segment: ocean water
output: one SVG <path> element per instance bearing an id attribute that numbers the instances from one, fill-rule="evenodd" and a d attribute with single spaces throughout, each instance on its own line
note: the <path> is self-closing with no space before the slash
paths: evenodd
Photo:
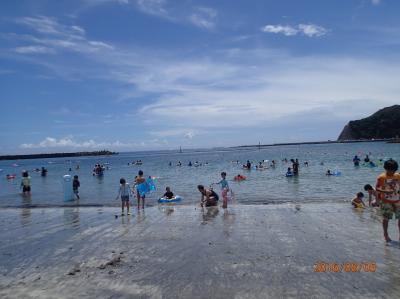
<path id="1" fill-rule="evenodd" d="M 154 177 L 158 189 L 148 196 L 147 204 L 156 206 L 158 198 L 164 193 L 166 186 L 170 186 L 173 192 L 185 198 L 181 204 L 193 204 L 199 201 L 200 195 L 197 189 L 197 184 L 209 185 L 220 180 L 220 172 L 225 170 L 230 186 L 235 194 L 235 202 L 241 204 L 268 204 L 286 202 L 329 201 L 340 201 L 349 200 L 368 183 L 374 186 L 377 175 L 383 171 L 382 164 L 374 168 L 361 166 L 353 167 L 352 159 L 356 153 L 363 159 L 366 154 L 370 153 L 370 158 L 374 161 L 390 158 L 400 161 L 400 144 L 370 143 L 303 145 L 277 146 L 257 149 L 184 150 L 183 153 L 172 151 L 122 153 L 114 156 L 23 160 L 13 161 L 0 161 L 0 207 L 35 205 L 95 205 L 116 206 L 121 203 L 115 199 L 119 185 L 119 179 L 124 176 L 131 184 L 139 169 L 143 170 L 145 175 Z M 79 202 L 63 202 L 62 178 L 64 174 L 78 175 L 81 183 Z M 278 161 L 276 167 L 261 171 L 254 169 L 250 171 L 242 169 L 242 165 L 247 160 L 253 161 L 270 160 Z M 29 171 L 32 182 L 32 194 L 30 198 L 23 197 L 20 190 L 21 172 L 25 169 Z M 285 159 L 298 158 L 300 163 L 300 173 L 298 177 L 285 177 L 286 169 L 292 165 L 281 161 Z M 111 169 L 106 170 L 103 177 L 92 177 L 92 168 L 96 163 L 107 164 Z M 45 178 L 32 170 L 44 166 L 48 169 L 48 174 Z M 326 169 L 341 171 L 341 176 L 325 176 Z M 233 177 L 239 173 L 246 176 L 248 180 L 241 182 L 234 182 Z M 189 162 L 198 161 L 204 163 L 201 167 L 187 166 Z M 17 178 L 13 180 L 6 180 L 6 174 L 16 174 Z M 140 159 L 144 162 L 139 166 L 127 164 Z M 181 167 L 175 166 L 178 161 L 183 162 Z M 308 161 L 309 167 L 304 166 L 304 161 Z M 219 185 L 213 188 L 219 193 Z M 75 169 L 78 163 L 81 169 Z M 240 160 L 239 164 L 231 163 Z"/>

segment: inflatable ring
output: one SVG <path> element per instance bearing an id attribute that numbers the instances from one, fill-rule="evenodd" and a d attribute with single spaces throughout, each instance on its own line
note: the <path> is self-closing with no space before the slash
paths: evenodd
<path id="1" fill-rule="evenodd" d="M 242 181 L 247 179 L 246 176 L 245 176 L 239 175 L 241 176 L 235 176 L 234 179 L 236 181 Z"/>
<path id="2" fill-rule="evenodd" d="M 177 195 L 175 197 L 174 195 L 171 199 L 163 197 L 159 198 L 158 201 L 160 203 L 167 203 L 180 202 L 183 198 L 181 196 Z"/>

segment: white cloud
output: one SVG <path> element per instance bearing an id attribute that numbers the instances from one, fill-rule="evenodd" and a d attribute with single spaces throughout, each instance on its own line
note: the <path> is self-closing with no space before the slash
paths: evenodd
<path id="1" fill-rule="evenodd" d="M 188 131 L 190 132 L 186 132 L 184 136 L 185 136 L 185 138 L 189 139 L 193 139 L 193 138 L 195 135 L 196 134 L 192 131 Z"/>
<path id="2" fill-rule="evenodd" d="M 214 9 L 206 7 L 197 7 L 192 15 L 189 17 L 189 21 L 196 26 L 205 29 L 212 29 L 215 27 L 215 23 L 217 15 L 217 11 Z"/>
<path id="3" fill-rule="evenodd" d="M 267 25 L 260 29 L 264 32 L 273 33 L 281 33 L 287 36 L 292 36 L 297 34 L 298 33 L 298 29 L 295 28 L 290 26 L 276 25 Z"/>
<path id="4" fill-rule="evenodd" d="M 81 27 L 75 25 L 69 26 L 61 24 L 57 21 L 57 19 L 44 16 L 39 16 L 35 17 L 26 17 L 15 19 L 16 23 L 23 25 L 39 33 L 39 36 L 25 35 L 19 35 L 15 34 L 14 38 L 34 43 L 33 45 L 17 47 L 15 51 L 20 54 L 41 53 L 55 53 L 57 49 L 77 52 L 92 53 L 98 51 L 114 49 L 112 46 L 102 41 L 96 41 L 90 40 L 86 37 L 85 30 Z"/>
<path id="5" fill-rule="evenodd" d="M 371 0 L 371 3 L 374 5 L 379 5 L 381 2 L 381 0 Z"/>
<path id="6" fill-rule="evenodd" d="M 283 34 L 286 36 L 294 36 L 298 34 L 302 34 L 309 37 L 317 37 L 325 35 L 328 31 L 324 27 L 313 24 L 300 24 L 296 26 L 282 25 L 267 25 L 261 28 L 263 32 L 279 34 Z"/>
<path id="7" fill-rule="evenodd" d="M 312 24 L 299 24 L 298 28 L 303 34 L 309 37 L 313 37 L 316 36 L 316 37 L 325 35 L 327 32 L 327 31 L 324 27 Z"/>
<path id="8" fill-rule="evenodd" d="M 132 100 L 139 96 L 145 98 L 151 96 L 151 101 L 141 101 L 141 105 L 135 105 L 137 111 L 132 111 L 130 117 L 155 131 L 149 133 L 157 137 L 189 139 L 200 132 L 210 134 L 220 129 L 232 131 L 245 128 L 264 128 L 306 113 L 320 109 L 332 112 L 332 118 L 336 118 L 336 108 L 351 102 L 355 114 L 387 105 L 398 103 L 400 68 L 399 60 L 392 57 L 373 58 L 329 56 L 293 56 L 288 52 L 266 48 L 248 50 L 232 49 L 209 52 L 204 57 L 187 55 L 181 52 L 144 49 L 120 49 L 112 46 L 104 52 L 96 52 L 80 51 L 90 67 L 84 67 L 61 61 L 53 69 L 76 69 L 80 76 L 117 82 L 129 87 L 123 91 L 125 99 Z M 98 143 L 90 140 L 78 142 L 70 138 L 58 140 L 53 138 L 37 144 L 24 144 L 25 148 L 43 145 L 66 144 L 79 145 L 84 143 L 88 146 L 95 144 L 107 147 L 113 143 Z M 317 33 L 309 28 L 302 27 L 304 33 L 315 37 Z M 88 43 L 84 36 L 82 41 Z"/>
<path id="9" fill-rule="evenodd" d="M 25 17 L 16 19 L 17 23 L 25 25 L 36 31 L 40 33 L 49 34 L 60 34 L 63 29 L 57 22 L 54 18 L 47 17 L 43 16 L 40 16 L 36 17 Z"/>
<path id="10" fill-rule="evenodd" d="M 151 131 L 150 134 L 159 137 L 178 137 L 178 138 L 182 137 L 186 139 L 193 139 L 199 132 L 198 130 L 196 131 L 188 129 L 176 128 L 171 128 L 173 129 L 159 130 L 155 131 Z"/>
<path id="11" fill-rule="evenodd" d="M 79 34 L 83 35 L 85 34 L 85 30 L 81 27 L 77 26 L 71 26 L 71 30 L 72 29 L 79 33 Z"/>
<path id="12" fill-rule="evenodd" d="M 162 17 L 170 18 L 169 14 L 166 8 L 165 9 L 166 0 L 136 0 L 137 5 L 140 11 L 149 14 Z"/>
<path id="13" fill-rule="evenodd" d="M 29 53 L 38 54 L 54 54 L 55 52 L 55 50 L 51 48 L 47 47 L 39 46 L 21 46 L 23 47 L 19 47 L 15 48 L 15 52 L 22 54 L 31 54 Z"/>
<path id="14" fill-rule="evenodd" d="M 47 137 L 40 142 L 36 144 L 30 143 L 25 143 L 20 145 L 20 148 L 25 149 L 53 148 L 90 149 L 102 149 L 106 148 L 111 149 L 123 148 L 136 147 L 138 144 L 130 143 L 123 143 L 119 141 L 111 142 L 97 142 L 93 140 L 82 141 L 80 142 L 75 140 L 71 137 L 66 137 L 58 139 L 51 137 Z"/>

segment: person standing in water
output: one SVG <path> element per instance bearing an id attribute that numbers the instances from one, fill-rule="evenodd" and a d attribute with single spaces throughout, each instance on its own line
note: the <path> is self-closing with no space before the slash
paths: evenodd
<path id="1" fill-rule="evenodd" d="M 146 180 L 143 175 L 144 175 L 143 171 L 141 170 L 138 171 L 138 175 L 135 179 L 135 185 L 137 186 L 142 184 L 146 184 Z M 137 187 L 137 207 L 139 210 L 140 206 L 140 201 L 142 201 L 142 209 L 144 209 L 145 201 L 145 193 L 141 193 Z"/>
<path id="2" fill-rule="evenodd" d="M 23 195 L 30 195 L 31 193 L 31 179 L 29 175 L 28 171 L 23 171 L 22 175 L 21 186 L 23 193 Z"/>
<path id="3" fill-rule="evenodd" d="M 295 159 L 291 159 L 293 171 L 293 175 L 297 176 L 299 173 L 299 163 L 298 159 L 294 160 Z"/>
<path id="4" fill-rule="evenodd" d="M 379 203 L 377 191 L 369 184 L 367 184 L 364 186 L 364 190 L 368 192 L 369 197 L 368 202 L 369 202 L 369 206 L 375 207 L 379 207 Z M 371 199 L 374 197 L 374 200 Z"/>
<path id="5" fill-rule="evenodd" d="M 48 170 L 44 167 L 42 167 L 41 170 L 41 176 L 43 177 L 47 176 L 47 174 Z"/>
<path id="6" fill-rule="evenodd" d="M 221 178 L 223 178 L 217 183 L 215 184 L 220 184 L 221 186 L 221 193 L 223 200 L 223 204 L 222 206 L 225 210 L 227 207 L 228 197 L 228 193 L 230 189 L 229 188 L 228 182 L 226 179 L 226 172 L 222 172 L 221 174 Z"/>
<path id="7" fill-rule="evenodd" d="M 133 194 L 129 184 L 127 184 L 125 179 L 121 177 L 120 181 L 120 185 L 117 197 L 116 196 L 116 201 L 120 196 L 121 200 L 121 207 L 122 211 L 121 212 L 121 216 L 124 216 L 124 208 L 126 205 L 127 210 L 127 214 L 129 217 L 130 213 L 129 208 L 129 202 L 130 196 L 131 194 L 133 198 Z"/>
<path id="8" fill-rule="evenodd" d="M 80 199 L 79 192 L 80 183 L 78 177 L 78 175 L 74 175 L 73 184 L 73 192 L 78 200 Z"/>
<path id="9" fill-rule="evenodd" d="M 385 162 L 384 165 L 385 172 L 378 176 L 376 186 L 376 190 L 378 195 L 381 211 L 383 218 L 382 223 L 383 227 L 384 235 L 386 242 L 390 242 L 391 240 L 388 234 L 388 226 L 389 220 L 393 218 L 393 215 L 395 215 L 395 219 L 398 219 L 398 224 L 399 232 L 400 234 L 400 174 L 396 172 L 398 169 L 398 163 L 394 160 L 390 159 Z"/>

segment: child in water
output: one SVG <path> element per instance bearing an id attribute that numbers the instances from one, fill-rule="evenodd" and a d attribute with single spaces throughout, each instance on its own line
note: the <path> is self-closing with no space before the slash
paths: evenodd
<path id="1" fill-rule="evenodd" d="M 79 194 L 79 190 L 78 190 L 80 186 L 80 181 L 79 183 L 78 175 L 74 175 L 73 184 L 73 192 L 78 200 L 80 199 Z"/>
<path id="2" fill-rule="evenodd" d="M 30 195 L 31 189 L 31 179 L 29 175 L 28 171 L 23 171 L 22 175 L 21 186 L 22 190 L 24 195 Z"/>
<path id="3" fill-rule="evenodd" d="M 226 172 L 222 172 L 221 174 L 221 178 L 223 178 L 217 183 L 215 184 L 220 184 L 221 186 L 221 193 L 223 200 L 223 206 L 222 206 L 225 210 L 227 207 L 228 197 L 229 187 L 228 183 L 226 179 Z"/>
<path id="4" fill-rule="evenodd" d="M 361 192 L 357 193 L 356 197 L 352 200 L 352 204 L 354 207 L 355 208 L 364 208 L 365 206 L 365 204 L 362 199 L 364 196 L 365 195 Z"/>
<path id="5" fill-rule="evenodd" d="M 170 190 L 170 187 L 166 187 L 166 191 L 163 196 L 164 198 L 168 199 L 172 199 L 174 196 L 173 192 Z"/>
<path id="6" fill-rule="evenodd" d="M 289 167 L 287 170 L 286 176 L 292 176 L 295 174 L 291 171 L 293 170 Z"/>
<path id="7" fill-rule="evenodd" d="M 400 231 L 400 174 L 396 172 L 398 169 L 398 164 L 395 160 L 391 159 L 385 162 L 384 165 L 385 172 L 378 176 L 377 181 L 376 188 L 383 218 L 382 224 L 384 233 L 384 237 L 387 243 L 391 241 L 391 240 L 388 234 L 388 226 L 389 220 L 393 218 L 393 214 L 398 221 L 399 233 Z"/>
<path id="8" fill-rule="evenodd" d="M 377 192 L 370 184 L 368 184 L 364 186 L 364 190 L 368 192 L 369 197 L 368 202 L 369 202 L 369 206 L 375 207 L 379 207 L 379 202 Z M 372 201 L 372 197 L 376 198 Z"/>
<path id="9" fill-rule="evenodd" d="M 138 171 L 138 175 L 139 176 L 135 177 L 135 185 L 139 185 L 143 183 L 146 183 L 146 180 L 143 175 L 144 175 L 142 170 L 140 170 Z M 139 210 L 140 206 L 140 201 L 142 201 L 142 209 L 144 209 L 145 201 L 145 194 L 141 194 L 138 189 L 137 192 L 137 207 Z"/>
<path id="10" fill-rule="evenodd" d="M 131 194 L 133 198 L 133 194 L 129 184 L 127 184 L 125 179 L 121 177 L 120 181 L 120 185 L 117 197 L 116 196 L 116 201 L 120 196 L 121 200 L 121 210 L 122 208 L 121 216 L 124 216 L 124 208 L 126 205 L 127 209 L 127 213 L 128 217 L 130 215 L 129 208 L 129 202 L 130 196 Z"/>

